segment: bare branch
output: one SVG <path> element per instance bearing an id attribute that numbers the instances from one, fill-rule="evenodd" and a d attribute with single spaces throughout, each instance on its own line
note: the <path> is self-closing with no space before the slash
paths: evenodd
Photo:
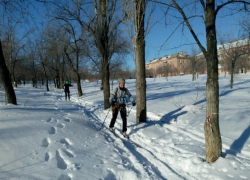
<path id="1" fill-rule="evenodd" d="M 244 7 L 246 11 L 250 11 L 248 10 L 247 9 L 246 5 L 250 5 L 250 2 L 245 1 L 241 0 L 229 0 L 231 1 L 227 1 L 227 2 L 222 4 L 218 6 L 217 5 L 217 9 L 215 9 L 215 17 L 221 9 L 226 6 L 230 4 L 236 3 L 240 3 L 244 4 Z"/>

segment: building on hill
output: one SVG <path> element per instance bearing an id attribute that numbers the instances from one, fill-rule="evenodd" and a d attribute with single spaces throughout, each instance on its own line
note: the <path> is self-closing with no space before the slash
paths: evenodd
<path id="1" fill-rule="evenodd" d="M 174 54 L 170 55 L 166 55 L 162 57 L 151 60 L 145 65 L 146 67 L 146 76 L 149 77 L 158 77 L 175 76 L 179 75 L 190 74 L 191 73 L 190 64 L 190 56 L 186 54 L 187 53 L 181 51 L 181 52 Z"/>

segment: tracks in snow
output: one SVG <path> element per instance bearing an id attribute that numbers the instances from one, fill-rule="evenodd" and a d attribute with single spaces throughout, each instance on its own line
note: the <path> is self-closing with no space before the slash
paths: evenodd
<path id="1" fill-rule="evenodd" d="M 81 168 L 81 164 L 72 162 L 75 157 L 75 155 L 71 148 L 73 144 L 69 138 L 64 137 L 60 137 L 62 133 L 61 132 L 62 130 L 67 131 L 67 124 L 72 122 L 72 121 L 69 117 L 68 119 L 67 115 L 68 114 L 64 115 L 62 121 L 61 119 L 49 118 L 45 121 L 44 122 L 48 124 L 50 126 L 47 131 L 48 135 L 48 137 L 43 138 L 41 147 L 49 150 L 45 153 L 44 160 L 47 162 L 54 160 L 56 161 L 56 167 L 60 170 L 64 171 L 66 170 L 71 171 L 80 170 Z M 73 175 L 71 173 L 67 173 L 63 172 L 58 179 L 59 180 L 71 180 L 73 179 Z M 53 147 L 56 142 L 57 144 L 57 142 L 61 144 L 61 148 L 57 149 Z M 56 101 L 54 109 L 59 110 L 60 110 L 60 108 L 57 103 L 59 101 Z"/>

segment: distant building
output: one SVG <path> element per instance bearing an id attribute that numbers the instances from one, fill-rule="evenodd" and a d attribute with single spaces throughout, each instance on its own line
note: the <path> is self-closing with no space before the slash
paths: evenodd
<path id="1" fill-rule="evenodd" d="M 190 73 L 190 56 L 186 54 L 187 53 L 181 51 L 181 52 L 174 54 L 170 55 L 166 55 L 162 57 L 151 60 L 145 65 L 146 67 L 146 73 L 147 77 L 159 77 L 172 76 L 188 74 Z"/>
<path id="2" fill-rule="evenodd" d="M 181 52 L 174 54 L 170 55 L 166 55 L 162 57 L 151 60 L 146 65 L 146 77 L 159 77 L 174 76 L 188 74 L 207 74 L 206 60 L 202 52 L 192 57 L 181 51 Z M 223 74 L 231 73 L 232 61 L 235 61 L 234 73 L 250 73 L 250 42 L 248 38 L 243 40 L 235 40 L 229 43 L 223 44 L 217 46 L 218 58 L 218 73 L 220 74 L 225 73 Z"/>
<path id="3" fill-rule="evenodd" d="M 220 45 L 217 46 L 218 60 L 218 73 L 221 74 L 225 74 L 230 73 L 230 70 L 232 66 L 232 61 L 235 61 L 235 72 L 233 73 L 249 73 L 250 71 L 250 49 L 249 45 L 250 45 L 249 39 L 245 39 L 243 40 L 235 40 L 229 43 L 224 44 Z M 204 57 L 203 53 L 201 53 L 197 55 L 196 56 L 197 59 L 204 59 Z"/>

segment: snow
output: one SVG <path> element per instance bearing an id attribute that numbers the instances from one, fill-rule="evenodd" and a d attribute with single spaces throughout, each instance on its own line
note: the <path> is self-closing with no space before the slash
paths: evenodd
<path id="1" fill-rule="evenodd" d="M 147 123 L 136 124 L 136 108 L 128 104 L 128 108 L 131 112 L 128 117 L 128 131 L 131 141 L 124 139 L 121 134 L 122 121 L 119 115 L 115 127 L 118 138 L 108 131 L 111 116 L 110 110 L 103 110 L 103 93 L 96 82 L 86 82 L 82 84 L 84 96 L 78 98 L 75 84 L 71 89 L 71 101 L 65 101 L 62 90 L 50 87 L 51 92 L 46 92 L 44 87 L 37 89 L 33 88 L 28 84 L 24 86 L 20 85 L 15 89 L 18 105 L 5 105 L 1 101 L 0 108 L 0 180 L 8 180 L 125 180 L 155 180 L 168 179 L 173 180 L 186 179 L 190 180 L 211 179 L 222 180 L 226 179 L 239 180 L 250 179 L 250 142 L 249 138 L 250 132 L 249 115 L 250 74 L 241 74 L 236 76 L 233 89 L 230 89 L 229 82 L 230 77 L 219 76 L 220 90 L 220 107 L 219 118 L 222 141 L 222 156 L 215 163 L 210 164 L 205 161 L 205 144 L 204 136 L 206 75 L 201 75 L 197 81 L 191 81 L 191 75 L 171 77 L 165 78 L 147 79 Z M 135 98 L 135 80 L 131 79 L 126 81 L 126 86 Z M 104 127 L 100 129 L 104 121 Z"/>

